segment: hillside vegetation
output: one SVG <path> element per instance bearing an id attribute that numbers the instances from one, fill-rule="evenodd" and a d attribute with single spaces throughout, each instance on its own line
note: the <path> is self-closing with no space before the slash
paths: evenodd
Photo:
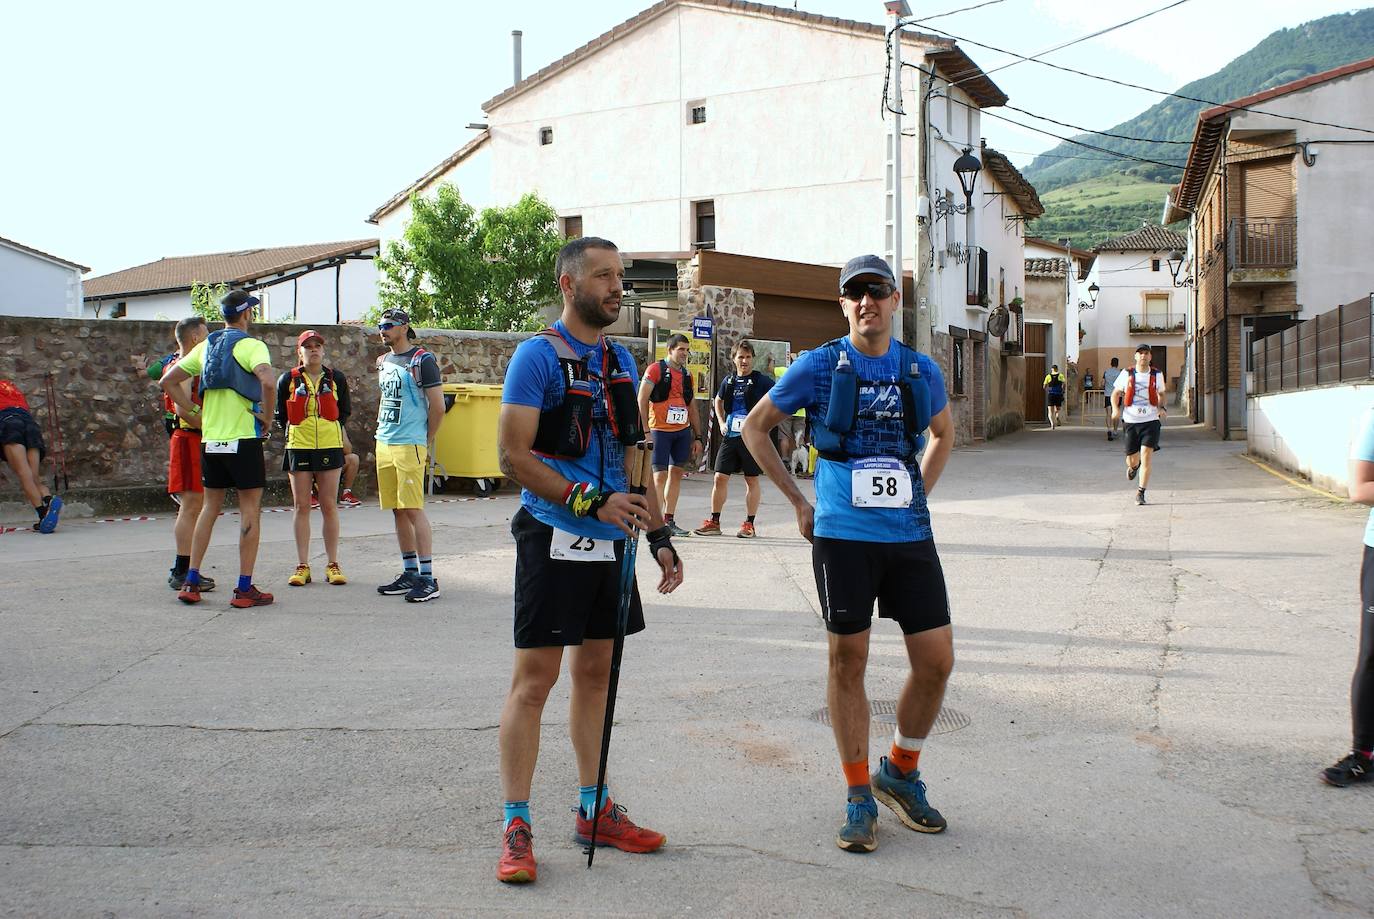
<path id="1" fill-rule="evenodd" d="M 1064 143 L 1037 157 L 1023 172 L 1047 205 L 1047 214 L 1032 225 L 1031 232 L 1044 237 L 1072 236 L 1077 244 L 1093 245 L 1105 238 L 1138 228 L 1141 218 L 1158 221 L 1165 187 L 1179 179 L 1188 147 L 1154 141 L 1191 141 L 1202 103 L 1168 97 L 1138 115 L 1106 130 L 1147 140 L 1124 140 L 1085 134 L 1074 138 L 1107 149 L 1174 165 L 1155 165 L 1126 160 L 1109 160 L 1107 154 Z M 1374 7 L 1350 13 L 1336 14 L 1272 34 L 1214 74 L 1183 86 L 1177 93 L 1221 103 L 1310 75 L 1374 56 Z M 1154 202 L 1147 202 L 1144 191 L 1126 192 L 1126 188 L 1155 184 Z M 1090 110 L 1074 120 L 1096 127 Z M 1056 233 L 1052 226 L 1083 228 Z M 1205 52 L 1205 36 L 1198 36 L 1199 52 Z M 1100 177 L 1115 180 L 1104 185 L 1091 183 Z M 1053 195 L 1060 188 L 1072 194 L 1065 198 Z M 1139 195 L 1134 204 L 1125 199 Z M 1101 195 L 1104 188 L 1117 190 Z"/>

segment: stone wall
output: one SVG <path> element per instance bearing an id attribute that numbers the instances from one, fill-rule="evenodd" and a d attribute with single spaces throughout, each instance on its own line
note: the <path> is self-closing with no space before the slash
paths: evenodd
<path id="1" fill-rule="evenodd" d="M 754 291 L 746 289 L 699 285 L 697 261 L 693 260 L 679 263 L 679 280 L 678 295 L 680 328 L 690 328 L 692 318 L 710 315 L 714 320 L 715 342 L 715 379 L 720 380 L 735 370 L 730 356 L 732 350 L 739 341 L 752 335 L 755 312 Z"/>
<path id="2" fill-rule="evenodd" d="M 159 389 L 146 375 L 147 365 L 175 348 L 170 322 L 118 320 L 83 320 L 0 317 L 0 378 L 12 379 L 26 397 L 47 441 L 50 416 L 44 377 L 51 372 L 66 457 L 67 475 L 73 490 L 147 487 L 165 485 L 167 451 Z M 385 349 L 374 331 L 355 326 L 327 326 L 319 328 L 326 338 L 326 363 L 347 376 L 354 410 L 347 429 L 367 475 L 373 464 L 373 437 L 378 401 L 374 361 Z M 437 356 L 445 382 L 501 383 L 514 348 L 529 335 L 468 331 L 420 330 L 419 343 Z M 306 326 L 270 323 L 254 326 L 251 332 L 269 345 L 274 369 L 279 371 L 295 364 L 295 339 Z M 268 477 L 285 479 L 281 469 L 282 438 L 274 435 L 268 446 Z M 642 368 L 646 352 L 644 339 L 617 339 L 630 348 Z M 18 493 L 17 485 L 7 473 L 0 481 L 0 501 Z"/>

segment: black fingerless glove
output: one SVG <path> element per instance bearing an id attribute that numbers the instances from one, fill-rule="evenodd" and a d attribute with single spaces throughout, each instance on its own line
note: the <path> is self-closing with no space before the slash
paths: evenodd
<path id="1" fill-rule="evenodd" d="M 667 525 L 646 534 L 647 541 L 652 554 L 656 560 L 660 549 L 667 548 L 672 554 L 675 567 L 680 560 L 671 541 L 671 529 Z"/>

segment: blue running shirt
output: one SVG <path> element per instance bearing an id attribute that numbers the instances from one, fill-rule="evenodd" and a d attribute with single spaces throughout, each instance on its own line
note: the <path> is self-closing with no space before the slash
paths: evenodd
<path id="1" fill-rule="evenodd" d="M 560 321 L 554 325 L 578 356 L 591 355 L 588 362 L 589 378 L 593 388 L 593 434 L 586 455 L 573 461 L 538 457 L 569 481 L 602 484 L 611 490 L 624 492 L 627 487 L 624 465 L 624 448 L 610 430 L 602 380 L 603 350 L 601 344 L 589 345 L 577 340 Z M 507 368 L 502 397 L 503 403 L 535 407 L 544 411 L 562 404 L 565 386 L 553 344 L 537 336 L 519 344 Z M 551 502 L 522 489 L 521 504 L 542 523 L 578 535 L 604 539 L 620 539 L 625 535 L 616 527 L 590 517 L 576 518 L 563 504 Z M 620 366 L 635 381 L 638 377 L 633 357 L 622 345 L 611 343 Z"/>
<path id="2" fill-rule="evenodd" d="M 1362 416 L 1351 447 L 1350 459 L 1368 462 L 1374 462 L 1374 408 L 1365 410 Z M 1364 545 L 1374 547 L 1374 509 L 1371 509 L 1364 535 Z"/>
<path id="3" fill-rule="evenodd" d="M 913 500 L 909 506 L 893 508 L 859 508 L 852 505 L 852 473 L 856 460 L 841 462 L 820 458 L 813 483 L 816 496 L 814 535 L 845 540 L 889 543 L 922 541 L 934 538 L 918 464 L 907 467 L 912 479 Z M 849 452 L 856 457 L 881 456 L 901 458 L 907 450 L 903 421 L 901 347 L 894 341 L 885 355 L 876 359 L 863 354 L 845 339 L 839 346 L 846 351 L 860 381 L 857 418 L 853 432 L 845 439 Z M 774 405 L 787 415 L 804 408 L 809 417 L 824 419 L 828 404 L 833 367 L 832 348 L 818 348 L 798 357 L 770 392 Z M 948 401 L 942 374 L 933 360 L 917 352 L 917 365 L 929 388 L 932 417 L 944 409 Z"/>

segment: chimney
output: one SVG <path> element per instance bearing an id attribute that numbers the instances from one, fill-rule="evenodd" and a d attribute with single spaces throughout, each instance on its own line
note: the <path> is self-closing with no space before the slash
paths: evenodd
<path id="1" fill-rule="evenodd" d="M 522 57 L 521 52 L 522 34 L 522 30 L 513 30 L 511 34 L 513 46 L 513 85 L 520 83 L 522 79 Z"/>

